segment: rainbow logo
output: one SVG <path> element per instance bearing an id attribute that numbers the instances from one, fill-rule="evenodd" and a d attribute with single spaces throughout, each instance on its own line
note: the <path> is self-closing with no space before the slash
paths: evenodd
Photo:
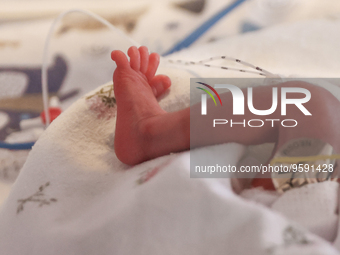
<path id="1" fill-rule="evenodd" d="M 201 82 L 197 82 L 197 83 L 205 86 L 215 93 L 215 94 L 219 100 L 219 101 L 222 107 L 222 102 L 220 97 L 216 90 L 211 86 L 207 84 Z M 211 92 L 210 92 L 206 89 L 198 87 L 196 88 L 202 90 L 205 92 L 212 98 L 215 104 L 216 107 L 217 105 L 216 101 L 215 99 Z"/>

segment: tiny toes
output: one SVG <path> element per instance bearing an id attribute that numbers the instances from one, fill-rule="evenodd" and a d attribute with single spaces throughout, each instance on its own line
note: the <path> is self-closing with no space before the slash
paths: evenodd
<path id="1" fill-rule="evenodd" d="M 157 70 L 160 60 L 160 56 L 156 53 L 152 53 L 151 55 L 150 53 L 149 59 L 148 68 L 145 74 L 145 75 L 150 82 L 152 78 L 153 78 Z"/>
<path id="2" fill-rule="evenodd" d="M 139 71 L 140 69 L 140 54 L 137 48 L 138 47 L 133 46 L 128 49 L 128 54 L 130 58 L 130 64 L 131 68 L 135 70 L 135 71 Z"/>
<path id="3" fill-rule="evenodd" d="M 116 50 L 114 51 L 112 51 L 111 56 L 112 60 L 115 61 L 118 68 L 125 68 L 129 67 L 129 62 L 126 56 L 122 51 Z"/>
<path id="4" fill-rule="evenodd" d="M 148 68 L 149 62 L 149 53 L 147 47 L 143 46 L 142 46 L 137 50 L 139 50 L 140 56 L 140 71 L 144 74 L 145 74 Z"/>
<path id="5" fill-rule="evenodd" d="M 154 77 L 153 77 L 151 81 L 150 80 L 150 85 L 155 96 L 156 97 L 157 97 L 163 94 L 171 85 L 171 81 L 169 77 L 165 75 L 158 75 Z"/>

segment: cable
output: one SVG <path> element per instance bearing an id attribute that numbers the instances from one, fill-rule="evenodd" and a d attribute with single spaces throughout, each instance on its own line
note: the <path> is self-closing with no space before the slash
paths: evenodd
<path id="1" fill-rule="evenodd" d="M 249 63 L 242 60 L 226 56 L 218 56 L 214 57 L 210 57 L 210 58 L 199 61 L 193 61 L 175 60 L 169 59 L 167 60 L 168 62 L 173 64 L 190 65 L 197 65 L 212 68 L 216 68 L 226 70 L 236 71 L 246 73 L 256 74 L 267 77 L 268 78 L 279 78 L 280 76 L 276 74 L 274 74 L 262 68 Z M 206 63 L 219 59 L 226 60 L 227 60 L 235 62 L 251 68 L 257 71 L 255 71 L 242 69 L 225 66 L 220 66 L 209 64 Z"/>
<path id="2" fill-rule="evenodd" d="M 19 143 L 10 143 L 0 142 L 0 148 L 4 149 L 15 150 L 27 150 L 32 148 L 35 143 L 36 142 Z"/>
<path id="3" fill-rule="evenodd" d="M 228 14 L 237 7 L 241 4 L 247 0 L 236 0 L 233 2 L 225 8 L 223 9 L 208 20 L 195 30 L 189 35 L 181 41 L 178 43 L 172 48 L 163 54 L 163 56 L 165 56 L 173 53 L 189 46 L 193 43 L 200 37 L 208 30 L 218 21 L 223 17 Z"/>

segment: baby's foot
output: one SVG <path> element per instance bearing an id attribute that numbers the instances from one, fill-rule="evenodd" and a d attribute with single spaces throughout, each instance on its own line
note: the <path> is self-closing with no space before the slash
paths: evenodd
<path id="1" fill-rule="evenodd" d="M 149 54 L 147 48 L 143 46 L 138 49 L 134 46 L 129 48 L 128 53 L 130 57 L 130 63 L 124 53 L 120 51 L 112 51 L 111 58 L 116 62 L 117 66 L 113 76 L 114 88 L 117 106 L 117 117 L 114 146 L 117 157 L 123 162 L 131 165 L 139 163 L 145 160 L 149 159 L 148 152 L 149 142 L 146 129 L 150 126 L 150 122 L 154 121 L 158 116 L 166 113 L 160 107 L 155 97 L 162 95 L 170 86 L 171 82 L 168 76 L 162 75 L 155 76 L 159 63 L 159 55 L 155 53 Z"/>

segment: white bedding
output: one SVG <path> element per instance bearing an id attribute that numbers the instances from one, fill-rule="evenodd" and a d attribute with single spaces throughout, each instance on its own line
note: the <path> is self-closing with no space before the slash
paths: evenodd
<path id="1" fill-rule="evenodd" d="M 229 179 L 189 179 L 189 151 L 158 158 L 131 168 L 119 162 L 115 156 L 112 146 L 115 118 L 97 118 L 98 112 L 90 109 L 85 97 L 75 103 L 56 120 L 41 137 L 34 147 L 0 212 L 0 252 L 6 254 L 208 254 L 338 254 L 339 240 L 332 244 L 337 234 L 337 221 L 338 183 L 327 185 L 323 183 L 305 187 L 303 191 L 295 190 L 271 201 L 270 206 L 252 202 L 254 195 L 247 196 L 247 200 L 233 193 Z M 229 55 L 255 64 L 273 72 L 288 76 L 294 74 L 317 77 L 338 77 L 340 52 L 338 48 L 340 21 L 321 20 L 276 27 L 261 31 L 223 40 L 212 44 L 193 48 L 167 57 L 174 59 L 198 60 L 217 55 Z M 161 101 L 161 105 L 169 111 L 188 106 L 189 77 L 240 77 L 239 73 L 196 67 L 175 66 L 163 60 L 159 72 L 168 74 L 174 82 L 170 94 Z M 237 144 L 218 145 L 231 152 L 224 158 L 226 164 L 235 164 L 243 155 L 245 148 Z M 324 203 L 317 215 L 325 218 L 312 223 L 302 216 L 320 206 L 320 201 Z M 213 154 L 214 147 L 198 149 L 195 153 Z M 303 206 L 294 200 L 301 195 L 301 199 L 312 198 Z M 285 209 L 294 206 L 298 203 L 301 210 L 295 213 Z M 324 201 L 324 195 L 333 199 Z M 293 191 L 297 193 L 290 198 Z"/>

